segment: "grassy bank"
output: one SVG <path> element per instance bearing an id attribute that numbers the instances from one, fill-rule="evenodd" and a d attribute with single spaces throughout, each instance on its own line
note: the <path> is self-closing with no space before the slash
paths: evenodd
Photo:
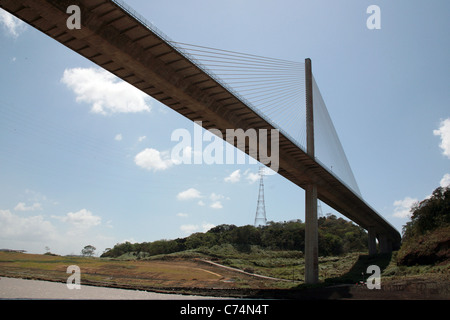
<path id="1" fill-rule="evenodd" d="M 180 258 L 187 259 L 192 259 L 196 258 L 207 259 L 229 267 L 236 268 L 251 273 L 300 282 L 304 281 L 304 259 L 302 251 L 290 251 L 268 250 L 262 249 L 257 246 L 252 246 L 243 252 L 230 245 L 214 246 L 210 248 L 202 247 L 197 249 L 184 251 L 171 254 L 154 256 L 140 259 L 145 260 L 154 260 Z M 339 277 L 346 273 L 357 261 L 361 253 L 350 253 L 342 256 L 330 257 L 319 257 L 319 277 L 322 282 L 328 278 Z M 138 257 L 132 254 L 126 254 L 119 259 L 137 259 Z"/>

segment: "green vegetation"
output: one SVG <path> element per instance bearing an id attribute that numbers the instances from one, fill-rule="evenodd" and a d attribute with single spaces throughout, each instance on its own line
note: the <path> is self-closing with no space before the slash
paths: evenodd
<path id="1" fill-rule="evenodd" d="M 209 248 L 203 247 L 192 251 L 203 254 L 207 258 L 218 263 L 245 271 L 251 273 L 282 279 L 300 281 L 304 281 L 304 268 L 305 266 L 303 252 L 292 250 L 274 250 L 262 249 L 257 246 L 251 246 L 249 250 L 244 252 L 238 250 L 230 244 L 226 244 Z M 323 256 L 319 257 L 319 278 L 322 280 L 332 277 L 339 277 L 347 272 L 358 259 L 360 253 L 355 252 L 337 256 Z"/>
<path id="2" fill-rule="evenodd" d="M 94 254 L 96 249 L 95 247 L 91 245 L 89 245 L 85 246 L 82 250 L 81 253 L 83 256 L 92 257 Z"/>
<path id="3" fill-rule="evenodd" d="M 439 263 L 444 263 L 450 260 L 450 187 L 443 188 L 439 186 L 430 197 L 415 205 L 411 210 L 411 221 L 406 224 L 403 228 L 403 243 L 398 253 L 397 260 L 398 264 L 410 266 L 416 265 L 429 265 Z"/>
<path id="4" fill-rule="evenodd" d="M 440 227 L 443 227 L 450 224 L 450 186 L 445 188 L 440 187 L 435 190 L 430 197 L 419 203 L 415 204 L 411 210 L 412 214 L 411 219 L 403 228 L 403 237 L 404 241 L 409 241 L 413 239 L 417 236 L 423 235 Z"/>
<path id="5" fill-rule="evenodd" d="M 214 247 L 227 245 L 234 250 L 244 253 L 249 253 L 256 248 L 273 251 L 295 251 L 297 256 L 302 252 L 298 250 L 304 248 L 305 226 L 301 220 L 285 222 L 269 222 L 266 226 L 256 227 L 248 225 L 239 227 L 232 225 L 219 225 L 204 233 L 195 233 L 185 238 L 180 238 L 173 240 L 160 240 L 152 242 L 135 243 L 133 244 L 128 242 L 116 244 L 113 248 L 105 251 L 101 256 L 115 258 L 125 255 L 130 258 L 132 257 L 140 259 L 162 254 L 166 254 L 202 248 L 206 248 L 211 251 Z M 344 219 L 329 215 L 318 220 L 319 232 L 319 256 L 334 256 L 367 250 L 368 239 L 365 230 Z"/>

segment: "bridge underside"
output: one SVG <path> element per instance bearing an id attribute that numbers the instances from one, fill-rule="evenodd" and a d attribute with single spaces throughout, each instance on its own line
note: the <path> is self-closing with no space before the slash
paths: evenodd
<path id="1" fill-rule="evenodd" d="M 151 30 L 126 11 L 110 0 L 0 0 L 1 7 L 59 42 L 151 96 L 157 100 L 193 121 L 201 121 L 204 129 L 220 129 L 225 137 L 225 129 L 275 129 L 270 124 L 172 46 L 155 30 Z M 386 251 L 399 248 L 401 239 L 400 234 L 364 201 L 280 132 L 279 147 L 279 174 L 304 189 L 309 185 L 316 185 L 318 198 L 376 236 Z M 81 29 L 69 30 L 65 24 L 69 16 L 66 12 L 68 5 L 78 5 L 81 9 Z M 248 146 L 234 145 L 249 154 Z"/>

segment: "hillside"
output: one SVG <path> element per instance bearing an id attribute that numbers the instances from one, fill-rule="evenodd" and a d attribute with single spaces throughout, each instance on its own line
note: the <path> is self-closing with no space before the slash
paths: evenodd
<path id="1" fill-rule="evenodd" d="M 398 264 L 407 266 L 420 265 L 444 264 L 450 261 L 450 187 L 444 188 L 440 187 L 435 190 L 431 196 L 414 206 L 411 211 L 411 221 L 406 224 L 403 229 L 403 242 L 398 254 Z"/>
<path id="2" fill-rule="evenodd" d="M 254 246 L 267 250 L 302 251 L 304 247 L 305 231 L 305 224 L 299 220 L 286 222 L 270 222 L 265 226 L 256 227 L 249 225 L 239 227 L 234 225 L 219 225 L 204 233 L 195 233 L 185 238 L 180 238 L 173 240 L 162 240 L 132 244 L 128 242 L 116 244 L 113 248 L 105 250 L 101 257 L 117 258 L 123 255 L 133 255 L 137 258 L 148 257 L 161 254 L 167 254 L 201 248 L 210 248 L 220 245 L 229 245 L 241 252 L 249 252 Z M 332 215 L 318 219 L 319 231 L 319 256 L 334 256 L 367 250 L 368 239 L 365 230 L 349 221 Z"/>
<path id="3" fill-rule="evenodd" d="M 422 235 L 419 235 L 408 241 L 403 244 L 398 254 L 398 264 L 401 265 L 411 266 L 418 265 L 424 265 L 443 264 L 450 261 L 450 226 L 444 226 L 446 227 L 437 228 Z"/>

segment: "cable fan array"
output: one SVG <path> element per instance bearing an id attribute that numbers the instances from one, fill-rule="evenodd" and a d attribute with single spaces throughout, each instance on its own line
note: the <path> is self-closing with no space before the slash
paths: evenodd
<path id="1" fill-rule="evenodd" d="M 172 41 L 171 44 L 182 52 L 187 53 L 190 59 L 218 79 L 239 98 L 250 107 L 267 119 L 302 148 L 306 149 L 306 121 L 304 69 L 304 63 L 301 63 L 249 54 Z"/>
<path id="2" fill-rule="evenodd" d="M 284 134 L 301 148 L 306 151 L 306 103 L 305 72 L 304 63 L 295 62 L 226 50 L 179 42 L 169 41 L 173 46 L 186 54 L 194 62 L 232 91 L 236 96 L 266 119 L 272 123 Z M 345 183 L 360 196 L 360 191 L 353 174 L 344 151 L 316 82 L 313 79 L 313 94 L 315 121 L 315 139 L 316 159 L 332 173 Z"/>
<path id="3" fill-rule="evenodd" d="M 349 187 L 358 195 L 361 196 L 360 190 L 353 173 L 331 118 L 318 86 L 313 75 L 313 95 L 314 117 L 315 154 L 317 160 L 326 168 Z"/>

